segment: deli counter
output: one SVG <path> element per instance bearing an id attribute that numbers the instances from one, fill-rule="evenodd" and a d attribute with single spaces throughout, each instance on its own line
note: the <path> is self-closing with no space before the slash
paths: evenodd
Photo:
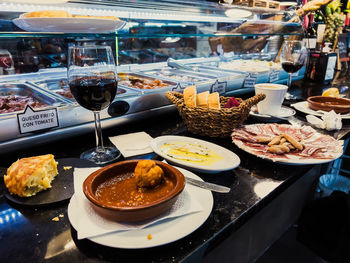
<path id="1" fill-rule="evenodd" d="M 238 7 L 248 13 L 242 17 L 234 17 L 227 15 L 232 6 L 218 5 L 210 2 L 193 4 L 188 1 L 170 3 L 163 1 L 156 9 L 152 9 L 155 3 L 148 1 L 137 1 L 131 6 L 125 1 L 66 1 L 63 5 L 29 4 L 19 1 L 5 1 L 0 4 L 2 16 L 0 38 L 0 63 L 3 75 L 0 75 L 0 122 L 3 127 L 0 132 L 0 148 L 3 152 L 12 151 L 35 144 L 88 132 L 93 130 L 93 115 L 87 110 L 79 106 L 71 95 L 67 82 L 66 57 L 67 48 L 72 45 L 100 44 L 112 46 L 118 66 L 118 89 L 117 96 L 109 107 L 101 112 L 102 126 L 106 128 L 141 119 L 146 116 L 163 114 L 175 109 L 164 95 L 168 91 L 182 91 L 186 86 L 195 85 L 198 91 L 218 91 L 221 96 L 242 96 L 253 93 L 255 83 L 286 83 L 288 76 L 278 61 L 279 51 L 285 38 L 300 38 L 303 32 L 300 21 L 293 19 L 296 10 L 280 10 L 263 8 Z M 120 19 L 117 32 L 108 31 L 103 23 L 100 28 L 85 25 L 76 18 L 78 24 L 65 25 L 43 25 L 39 18 L 40 28 L 30 24 L 20 14 L 39 10 L 64 10 L 72 14 L 83 15 L 89 14 L 114 16 Z M 40 125 L 26 116 L 46 109 L 54 117 L 44 121 L 52 124 Z M 294 80 L 304 78 L 305 66 L 293 76 Z"/>

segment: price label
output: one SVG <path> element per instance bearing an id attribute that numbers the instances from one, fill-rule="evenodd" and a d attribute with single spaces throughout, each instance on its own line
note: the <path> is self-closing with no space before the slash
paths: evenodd
<path id="1" fill-rule="evenodd" d="M 248 88 L 254 88 L 255 85 L 258 77 L 258 74 L 256 73 L 247 73 L 243 84 L 243 87 Z"/>
<path id="2" fill-rule="evenodd" d="M 211 94 L 213 92 L 218 92 L 220 95 L 225 93 L 226 92 L 227 82 L 219 82 L 217 79 L 214 84 L 211 86 L 210 90 Z"/>
<path id="3" fill-rule="evenodd" d="M 184 89 L 179 82 L 175 87 L 172 88 L 172 91 L 181 92 L 182 93 Z"/>
<path id="4" fill-rule="evenodd" d="M 53 128 L 59 126 L 57 110 L 55 107 L 54 109 L 42 110 L 34 111 L 28 104 L 24 112 L 24 113 L 17 114 L 17 118 L 21 134 L 26 133 Z"/>
<path id="5" fill-rule="evenodd" d="M 271 70 L 269 74 L 269 82 L 271 83 L 275 82 L 279 80 L 279 70 Z"/>

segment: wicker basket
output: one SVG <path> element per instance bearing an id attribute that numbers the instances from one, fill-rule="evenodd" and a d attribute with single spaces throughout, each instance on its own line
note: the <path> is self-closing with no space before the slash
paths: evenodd
<path id="1" fill-rule="evenodd" d="M 187 107 L 184 103 L 183 94 L 178 92 L 172 92 L 168 91 L 165 96 L 174 104 L 175 104 L 188 130 L 192 133 L 212 137 L 226 137 L 230 136 L 234 128 L 243 123 L 248 117 L 251 107 L 265 98 L 265 94 L 258 94 L 244 101 L 238 97 L 237 99 L 240 103 L 239 107 L 223 108 L 226 103 L 231 97 L 220 97 L 221 110 L 198 107 Z"/>

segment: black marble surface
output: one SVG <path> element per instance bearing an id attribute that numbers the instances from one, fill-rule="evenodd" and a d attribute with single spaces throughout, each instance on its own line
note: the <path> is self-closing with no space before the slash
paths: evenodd
<path id="1" fill-rule="evenodd" d="M 140 131 L 145 131 L 153 137 L 173 134 L 193 137 L 213 142 L 222 146 L 238 154 L 241 160 L 240 166 L 236 170 L 214 174 L 209 174 L 196 173 L 206 181 L 221 184 L 231 188 L 230 193 L 226 194 L 213 193 L 214 201 L 213 209 L 209 217 L 201 227 L 192 233 L 178 241 L 155 248 L 130 250 L 105 247 L 94 243 L 86 239 L 78 240 L 76 231 L 71 227 L 67 214 L 68 201 L 63 203 L 41 208 L 22 207 L 7 200 L 4 196 L 5 188 L 2 178 L 0 178 L 0 262 L 178 262 L 188 259 L 194 258 L 197 251 L 204 246 L 210 248 L 219 245 L 221 240 L 227 235 L 244 224 L 252 216 L 263 209 L 272 200 L 307 172 L 313 166 L 293 166 L 277 164 L 254 157 L 240 150 L 232 144 L 230 138 L 224 139 L 217 139 L 189 134 L 183 124 L 178 114 L 174 113 L 155 118 L 145 119 L 139 122 L 104 130 L 104 136 L 108 145 L 108 136 Z M 53 143 L 47 142 L 19 152 L 11 152 L 4 154 L 0 154 L 1 166 L 6 168 L 13 162 L 22 157 L 51 153 L 57 158 L 71 158 L 78 157 L 81 152 L 94 146 L 95 135 L 92 133 L 81 136 L 62 140 Z M 300 99 L 312 89 L 303 86 L 296 86 L 291 89 Z M 258 191 L 258 185 L 265 185 L 264 192 Z M 151 154 L 141 158 L 157 158 Z M 318 94 L 323 87 L 317 84 Z M 53 221 L 53 217 L 59 217 L 59 221 Z M 246 122 L 255 122 L 252 118 Z M 270 184 L 275 181 L 280 184 Z"/>

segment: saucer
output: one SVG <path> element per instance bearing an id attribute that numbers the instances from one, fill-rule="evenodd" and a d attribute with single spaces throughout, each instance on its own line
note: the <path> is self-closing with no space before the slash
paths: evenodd
<path id="1" fill-rule="evenodd" d="M 276 117 L 271 116 L 263 114 L 258 113 L 257 110 L 257 106 L 255 105 L 251 108 L 250 115 L 250 116 L 254 116 L 252 117 L 260 119 L 267 121 L 275 121 L 282 120 L 277 117 L 284 118 L 286 118 L 292 116 L 296 114 L 296 111 L 293 109 L 286 106 L 282 106 L 279 113 L 275 114 Z"/>

